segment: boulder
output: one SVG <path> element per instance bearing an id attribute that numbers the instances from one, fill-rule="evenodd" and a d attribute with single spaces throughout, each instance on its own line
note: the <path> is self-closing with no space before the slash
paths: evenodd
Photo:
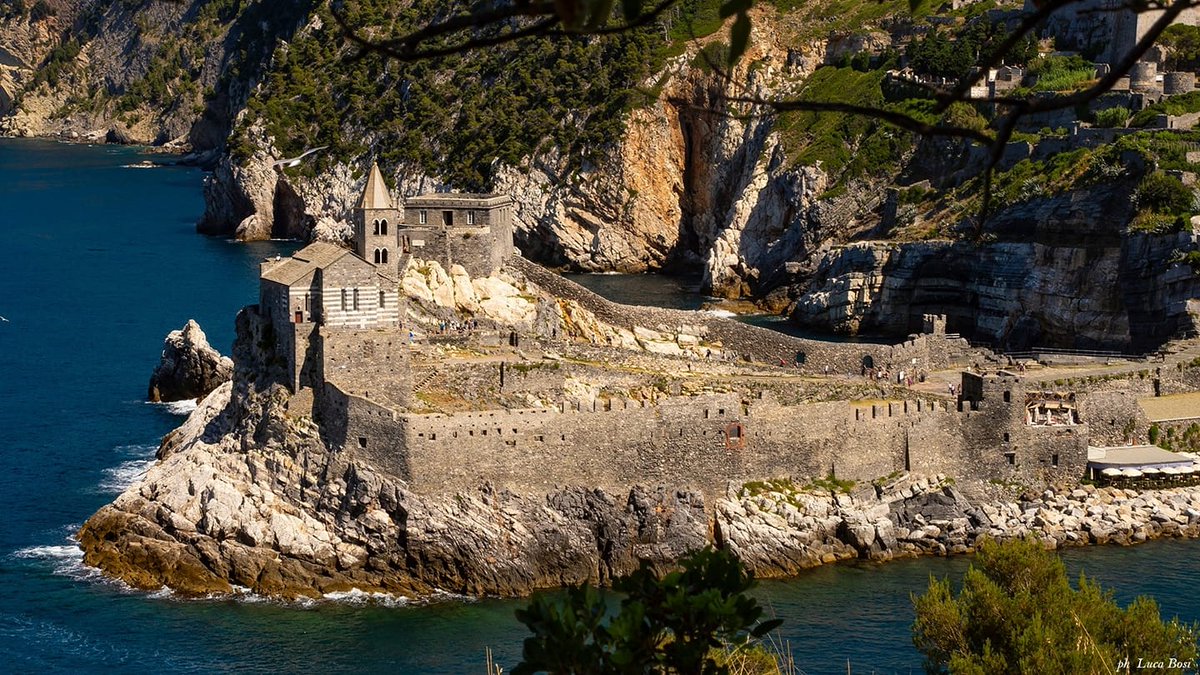
<path id="1" fill-rule="evenodd" d="M 165 339 L 160 362 L 151 376 L 148 388 L 148 400 L 156 402 L 163 402 L 202 398 L 223 383 L 231 380 L 233 368 L 232 360 L 222 355 L 210 346 L 204 333 L 194 320 L 189 320 L 182 329 L 170 332 Z"/>

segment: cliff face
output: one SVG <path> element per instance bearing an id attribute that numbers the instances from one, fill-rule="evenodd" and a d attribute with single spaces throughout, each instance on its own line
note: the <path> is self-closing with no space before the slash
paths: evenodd
<path id="1" fill-rule="evenodd" d="M 1198 238 L 1190 232 L 1165 235 L 1130 233 L 1125 228 L 1131 216 L 1132 188 L 1128 181 L 1016 205 L 995 215 L 982 243 L 937 241 L 908 243 L 860 242 L 831 250 L 820 257 L 815 274 L 800 292 L 790 312 L 796 321 L 815 328 L 849 334 L 903 335 L 920 330 L 923 313 L 947 314 L 949 330 L 1016 349 L 1050 345 L 1073 348 L 1130 351 L 1152 350 L 1178 332 L 1194 328 L 1188 302 L 1200 292 L 1200 284 L 1188 265 L 1172 262 L 1179 251 L 1194 250 Z"/>
<path id="2" fill-rule="evenodd" d="M 234 115 L 244 107 L 247 97 L 275 50 L 277 41 L 288 38 L 307 17 L 310 0 L 242 4 L 197 0 L 168 3 L 139 0 L 115 3 L 92 0 L 63 0 L 46 3 L 52 14 L 38 17 L 26 10 L 0 15 L 0 114 L 3 133 L 16 136 L 51 136 L 88 141 L 166 145 L 176 150 L 213 151 L 223 146 Z"/>

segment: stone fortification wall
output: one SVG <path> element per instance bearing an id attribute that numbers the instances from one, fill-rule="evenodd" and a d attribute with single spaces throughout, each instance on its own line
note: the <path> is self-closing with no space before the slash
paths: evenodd
<path id="1" fill-rule="evenodd" d="M 371 465 L 396 477 L 406 480 L 412 473 L 405 433 L 405 419 L 394 410 L 363 397 L 347 393 L 336 384 L 327 381 L 318 400 L 317 419 L 320 424 L 323 441 L 327 447 L 361 457 Z"/>
<path id="2" fill-rule="evenodd" d="M 547 408 L 503 409 L 447 414 L 406 414 L 345 393 L 331 384 L 330 403 L 324 407 L 322 425 L 344 418 L 343 429 L 326 434 L 341 447 L 368 454 L 377 466 L 385 467 L 415 490 L 427 493 L 457 492 L 485 482 L 512 489 L 542 491 L 557 485 L 578 485 L 625 490 L 632 484 L 668 481 L 716 495 L 724 494 L 728 484 L 790 476 L 827 476 L 866 481 L 904 470 L 944 472 L 962 478 L 1014 477 L 1037 483 L 1058 474 L 1079 476 L 1086 461 L 1086 427 L 1039 429 L 997 422 L 995 413 L 961 402 L 957 405 L 931 399 L 783 405 L 767 392 L 752 400 L 739 393 L 714 393 L 691 396 L 662 396 L 656 400 L 611 398 Z"/>
<path id="3" fill-rule="evenodd" d="M 323 350 L 323 372 L 325 382 L 335 382 L 345 393 L 364 397 L 397 407 L 409 405 L 412 397 L 412 372 L 406 332 L 396 329 L 354 330 L 320 327 L 319 337 Z"/>
<path id="4" fill-rule="evenodd" d="M 905 366 L 931 370 L 982 357 L 982 352 L 972 350 L 964 340 L 931 335 L 923 336 L 896 345 L 823 341 L 800 338 L 701 312 L 623 305 L 612 302 L 560 276 L 518 256 L 511 259 L 508 264 L 518 273 L 559 298 L 572 301 L 596 315 L 599 320 L 636 333 L 635 328 L 646 328 L 669 334 L 696 332 L 704 343 L 717 345 L 743 358 L 769 364 L 778 363 L 781 359 L 788 365 L 797 364 L 802 371 L 814 373 L 858 373 L 864 365 L 897 368 Z"/>

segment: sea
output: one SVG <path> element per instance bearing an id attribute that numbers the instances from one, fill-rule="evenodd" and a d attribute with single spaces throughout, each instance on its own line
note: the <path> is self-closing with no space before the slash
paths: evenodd
<path id="1" fill-rule="evenodd" d="M 159 439 L 182 421 L 190 405 L 144 403 L 147 384 L 166 333 L 195 318 L 217 348 L 229 353 L 237 309 L 256 300 L 257 263 L 266 256 L 285 255 L 299 246 L 294 242 L 240 243 L 197 235 L 193 225 L 203 211 L 202 171 L 171 165 L 171 158 L 128 148 L 0 139 L 0 634 L 0 672 L 25 673 L 310 673 L 482 673 L 487 649 L 507 672 L 518 662 L 526 630 L 513 616 L 524 600 L 445 597 L 422 601 L 349 595 L 317 602 L 283 603 L 256 598 L 184 600 L 165 592 L 135 592 L 85 567 L 72 535 L 91 514 L 137 480 L 152 461 Z M 770 614 L 785 620 L 773 644 L 792 653 L 803 673 L 920 673 L 923 659 L 911 644 L 912 594 L 922 592 L 931 576 L 959 578 L 970 559 L 952 558 L 828 566 L 785 581 L 763 581 L 755 592 Z M 1135 547 L 1080 549 L 1063 554 L 1072 575 L 1083 571 L 1115 589 L 1121 603 L 1145 593 L 1157 598 L 1165 615 L 1200 621 L 1200 542 L 1164 541 Z M 614 299 L 689 306 L 696 285 L 662 277 L 610 277 L 591 285 Z"/>

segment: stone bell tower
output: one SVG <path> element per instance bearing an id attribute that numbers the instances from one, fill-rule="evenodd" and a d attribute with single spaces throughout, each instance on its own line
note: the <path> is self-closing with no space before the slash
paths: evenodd
<path id="1" fill-rule="evenodd" d="M 397 232 L 402 223 L 400 211 L 394 207 L 378 165 L 373 163 L 362 195 L 355 209 L 354 226 L 354 240 L 355 252 L 364 259 L 378 266 L 380 271 L 393 277 L 397 275 L 399 256 Z"/>

